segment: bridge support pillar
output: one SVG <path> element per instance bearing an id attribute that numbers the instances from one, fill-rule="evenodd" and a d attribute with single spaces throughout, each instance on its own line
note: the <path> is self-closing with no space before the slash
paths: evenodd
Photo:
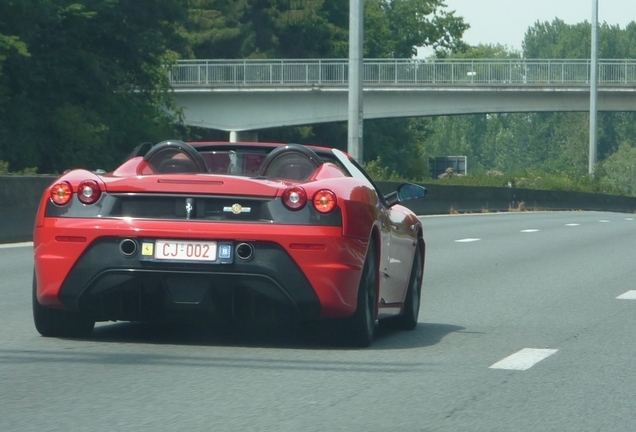
<path id="1" fill-rule="evenodd" d="M 258 142 L 258 133 L 251 131 L 231 131 L 229 139 L 230 142 Z"/>

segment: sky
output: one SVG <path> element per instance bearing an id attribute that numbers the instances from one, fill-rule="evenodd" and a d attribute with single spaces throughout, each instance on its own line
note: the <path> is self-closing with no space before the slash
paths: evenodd
<path id="1" fill-rule="evenodd" d="M 586 21 L 591 22 L 594 0 L 445 0 L 448 11 L 456 10 L 455 15 L 464 17 L 464 21 L 470 24 L 471 28 L 464 33 L 464 39 L 469 45 L 486 44 L 500 44 L 505 45 L 509 48 L 521 51 L 523 38 L 528 28 L 534 25 L 538 21 L 543 22 L 547 21 L 552 22 L 556 17 L 562 20 L 567 24 L 574 24 Z M 598 0 L 599 9 L 598 13 L 599 23 L 605 22 L 611 25 L 620 25 L 623 29 L 630 21 L 636 21 L 636 0 Z"/>

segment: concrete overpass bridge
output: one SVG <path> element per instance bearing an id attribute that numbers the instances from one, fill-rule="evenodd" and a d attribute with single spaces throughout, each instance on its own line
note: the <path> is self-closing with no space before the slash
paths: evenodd
<path id="1" fill-rule="evenodd" d="M 481 60 L 366 59 L 364 63 L 364 119 L 485 113 L 559 111 L 589 111 L 589 95 L 590 60 L 529 60 L 523 59 Z M 348 113 L 348 59 L 343 59 L 307 60 L 182 60 L 170 71 L 170 79 L 179 106 L 184 107 L 186 124 L 237 133 L 273 127 L 313 124 L 325 122 L 346 121 Z M 636 60 L 599 60 L 598 110 L 603 111 L 636 111 Z"/>

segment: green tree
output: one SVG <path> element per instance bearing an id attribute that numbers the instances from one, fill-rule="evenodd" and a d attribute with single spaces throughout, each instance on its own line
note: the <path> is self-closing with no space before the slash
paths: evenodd
<path id="1" fill-rule="evenodd" d="M 468 160 L 469 170 L 479 169 L 483 167 L 480 161 L 480 155 L 474 151 L 480 148 L 486 126 L 486 115 L 466 115 L 464 116 L 442 116 L 431 119 L 427 127 L 428 133 L 421 141 L 425 158 L 444 156 L 467 156 Z"/>
<path id="2" fill-rule="evenodd" d="M 537 22 L 527 30 L 522 44 L 524 57 L 530 59 L 540 58 L 549 59 L 589 59 L 591 51 L 591 24 L 586 22 L 570 25 L 559 19 L 555 19 L 551 22 Z M 616 59 L 633 58 L 636 53 L 636 46 L 633 41 L 636 34 L 636 22 L 630 22 L 624 30 L 620 26 L 603 23 L 599 26 L 599 58 L 608 59 Z"/>
<path id="3" fill-rule="evenodd" d="M 589 58 L 591 47 L 591 25 L 587 22 L 571 25 L 566 24 L 563 20 L 555 19 L 551 22 L 537 22 L 527 30 L 522 45 L 525 58 L 549 58 L 554 59 L 577 58 Z"/>
<path id="4" fill-rule="evenodd" d="M 205 58 L 294 58 L 329 57 L 329 53 L 339 52 L 346 44 L 348 34 L 339 27 L 340 21 L 347 23 L 348 15 L 342 15 L 343 10 L 349 12 L 342 1 L 328 0 L 192 0 L 189 11 L 190 18 L 184 27 L 182 33 L 189 43 L 185 53 L 186 57 Z"/>
<path id="5" fill-rule="evenodd" d="M 349 2 L 340 0 L 190 0 L 190 19 L 183 29 L 184 36 L 190 43 L 190 51 L 184 54 L 198 58 L 340 58 L 348 56 Z M 417 47 L 431 46 L 437 49 L 452 51 L 465 47 L 460 39 L 468 26 L 463 20 L 446 10 L 443 0 L 365 0 L 365 56 L 372 58 L 410 57 L 416 54 Z"/>
<path id="6" fill-rule="evenodd" d="M 190 0 L 188 6 L 188 18 L 183 22 L 179 32 L 184 40 L 184 44 L 180 51 L 184 58 L 209 58 L 213 52 L 218 58 L 232 59 L 241 56 L 242 30 L 239 20 L 244 7 L 243 2 L 234 0 Z"/>
<path id="7" fill-rule="evenodd" d="M 51 172 L 79 166 L 90 168 L 113 168 L 132 146 L 140 142 L 174 135 L 175 112 L 168 93 L 169 87 L 165 66 L 175 59 L 174 50 L 184 45 L 177 34 L 179 22 L 186 18 L 185 2 L 181 0 L 33 0 L 22 2 L 3 2 L 0 32 L 18 37 L 30 54 L 29 58 L 16 50 L 9 51 L 4 62 L 1 85 L 6 97 L 0 101 L 0 109 L 4 114 L 0 120 L 0 159 L 8 161 L 13 171 L 37 165 L 41 172 Z"/>
<path id="8" fill-rule="evenodd" d="M 8 4 L 4 3 L 0 3 L 0 119 L 7 117 L 7 111 L 11 109 L 10 104 L 10 91 L 6 77 L 3 77 L 3 67 L 8 55 L 12 54 L 26 57 L 30 56 L 25 43 L 20 40 L 18 36 L 2 34 L 2 31 L 6 31 L 8 27 L 5 22 L 8 17 Z M 9 126 L 0 120 L 0 138 L 9 134 Z M 8 162 L 0 160 L 0 172 L 8 172 Z M 2 156 L 1 148 L 0 150 L 0 156 Z"/>
<path id="9" fill-rule="evenodd" d="M 607 188 L 616 190 L 626 195 L 636 196 L 636 147 L 624 140 L 620 145 L 618 151 L 599 164 L 598 170 L 598 174 L 600 178 L 601 185 Z"/>
<path id="10" fill-rule="evenodd" d="M 417 48 L 430 46 L 436 50 L 451 52 L 462 51 L 466 46 L 461 40 L 462 35 L 470 27 L 461 17 L 456 17 L 453 11 L 446 11 L 444 0 L 366 0 L 365 7 L 374 12 L 374 7 L 380 9 L 383 13 L 388 32 L 383 29 L 382 34 L 388 36 L 383 42 L 384 54 L 377 57 L 411 58 L 417 54 Z M 377 27 L 372 25 L 365 25 L 365 31 L 373 34 Z M 368 19 L 369 13 L 365 13 L 365 19 Z"/>
<path id="11" fill-rule="evenodd" d="M 455 51 L 446 56 L 446 52 L 439 53 L 439 57 L 449 57 L 455 59 L 517 59 L 521 57 L 521 52 L 511 49 L 504 45 L 498 44 L 479 44 L 475 46 L 466 46 L 460 51 Z"/>
<path id="12" fill-rule="evenodd" d="M 26 45 L 16 36 L 7 36 L 0 33 L 0 76 L 2 72 L 2 65 L 5 60 L 8 53 L 14 50 L 21 55 L 29 57 L 29 54 Z"/>

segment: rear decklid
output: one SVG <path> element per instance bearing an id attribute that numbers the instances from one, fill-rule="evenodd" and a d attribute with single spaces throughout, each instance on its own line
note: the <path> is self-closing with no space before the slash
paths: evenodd
<path id="1" fill-rule="evenodd" d="M 280 189 L 285 186 L 281 182 L 236 176 L 204 174 L 175 174 L 167 175 L 151 175 L 127 177 L 115 177 L 105 176 L 101 177 L 105 184 L 106 192 L 111 194 L 130 193 L 159 194 L 217 195 L 236 196 L 245 196 L 269 198 L 273 198 L 277 196 Z"/>

